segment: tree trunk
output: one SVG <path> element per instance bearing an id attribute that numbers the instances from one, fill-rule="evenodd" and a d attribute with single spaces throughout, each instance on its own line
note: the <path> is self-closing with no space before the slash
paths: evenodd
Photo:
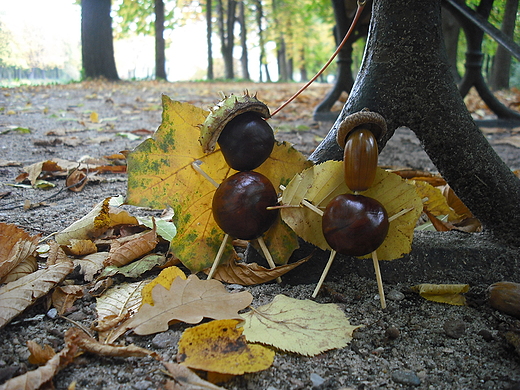
<path id="1" fill-rule="evenodd" d="M 167 77 L 165 67 L 165 50 L 164 27 L 164 21 L 165 17 L 164 12 L 164 4 L 163 0 L 155 0 L 154 6 L 155 18 L 155 79 L 161 79 L 166 80 Z"/>
<path id="2" fill-rule="evenodd" d="M 81 28 L 82 60 L 84 77 L 89 78 L 93 78 L 104 77 L 109 80 L 119 80 L 115 64 L 114 55 L 112 29 L 111 23 L 112 21 L 110 14 L 111 6 L 111 0 L 82 0 L 81 5 Z"/>
<path id="3" fill-rule="evenodd" d="M 509 89 L 509 83 L 511 63 L 511 55 L 503 46 L 499 45 L 494 57 L 494 59 L 491 76 L 489 82 L 491 90 Z M 514 34 L 516 18 L 519 4 L 519 0 L 507 0 L 505 7 L 501 30 L 505 34 L 513 39 Z"/>
<path id="4" fill-rule="evenodd" d="M 446 9 L 443 7 L 441 12 L 442 18 L 442 31 L 443 33 L 448 61 L 450 65 L 450 71 L 451 71 L 455 81 L 458 82 L 462 79 L 457 68 L 458 46 L 460 31 L 460 24 L 454 16 Z"/>
<path id="5" fill-rule="evenodd" d="M 265 60 L 266 57 L 265 52 L 265 43 L 262 22 L 264 17 L 263 13 L 262 0 L 255 0 L 257 29 L 259 40 L 259 47 L 260 51 L 259 60 L 259 81 L 262 82 L 263 80 L 263 72 L 262 70 L 265 64 L 266 67 L 266 82 L 271 82 L 270 77 Z"/>
<path id="6" fill-rule="evenodd" d="M 234 49 L 234 34 L 235 14 L 237 2 L 234 0 L 228 0 L 227 4 L 227 8 L 225 11 L 224 9 L 222 0 L 218 0 L 218 10 L 219 32 L 221 43 L 221 52 L 223 57 L 225 69 L 225 78 L 230 80 L 234 78 L 233 49 Z"/>
<path id="7" fill-rule="evenodd" d="M 207 43 L 207 80 L 214 80 L 213 66 L 212 43 L 212 0 L 207 0 L 206 5 L 206 25 L 207 35 L 206 39 Z"/>
<path id="8" fill-rule="evenodd" d="M 239 22 L 241 27 L 240 36 L 241 45 L 242 51 L 241 57 L 242 77 L 245 80 L 249 81 L 250 77 L 248 69 L 248 60 L 247 37 L 247 32 L 245 14 L 245 8 L 244 3 L 242 0 L 239 4 Z"/>
<path id="9" fill-rule="evenodd" d="M 495 152 L 474 122 L 466 107 L 450 72 L 441 30 L 440 0 L 419 1 L 413 0 L 375 0 L 367 45 L 362 65 L 350 95 L 338 119 L 326 137 L 309 158 L 316 163 L 331 159 L 342 160 L 342 152 L 336 142 L 336 134 L 340 123 L 348 115 L 366 108 L 379 113 L 385 117 L 388 125 L 388 132 L 379 143 L 381 149 L 398 127 L 406 126 L 415 133 L 424 149 L 441 174 L 461 199 L 481 222 L 485 232 L 498 239 L 520 247 L 520 182 Z"/>
<path id="10" fill-rule="evenodd" d="M 277 42 L 277 53 L 278 75 L 278 81 L 285 82 L 289 80 L 288 71 L 288 65 L 286 55 L 286 47 L 284 38 L 281 33 Z"/>

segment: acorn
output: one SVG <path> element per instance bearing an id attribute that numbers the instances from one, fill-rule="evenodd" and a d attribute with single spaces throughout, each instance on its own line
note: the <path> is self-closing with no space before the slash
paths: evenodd
<path id="1" fill-rule="evenodd" d="M 250 96 L 247 92 L 242 96 L 231 95 L 219 102 L 208 116 L 201 128 L 201 135 L 199 139 L 205 153 L 209 153 L 215 150 L 217 142 L 225 159 L 227 164 L 232 168 L 239 171 L 248 171 L 257 168 L 270 156 L 275 142 L 273 130 L 266 121 L 270 116 L 268 107 L 254 96 Z"/>
<path id="2" fill-rule="evenodd" d="M 324 212 L 322 219 L 322 229 L 325 239 L 331 248 L 342 254 L 352 256 L 363 256 L 373 252 L 382 244 L 386 237 L 389 229 L 389 224 L 387 212 L 381 203 L 372 198 L 361 195 L 347 194 L 342 194 L 337 196 L 329 202 Z"/>
<path id="3" fill-rule="evenodd" d="M 272 226 L 278 215 L 278 209 L 268 210 L 267 207 L 277 205 L 277 194 L 271 182 L 262 174 L 252 171 L 243 171 L 230 176 L 219 185 L 213 197 L 212 208 L 214 218 L 218 226 L 226 233 L 233 237 L 245 240 L 251 240 L 259 237 Z"/>
<path id="4" fill-rule="evenodd" d="M 380 114 L 365 110 L 347 116 L 341 123 L 337 133 L 337 143 L 344 151 L 344 176 L 346 185 L 353 191 L 358 192 L 367 190 L 372 184 L 375 178 L 379 151 L 378 150 L 377 140 L 381 138 L 386 132 L 387 127 L 384 119 Z"/>

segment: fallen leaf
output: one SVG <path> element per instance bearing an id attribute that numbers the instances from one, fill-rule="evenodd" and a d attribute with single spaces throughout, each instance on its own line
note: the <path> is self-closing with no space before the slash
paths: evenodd
<path id="1" fill-rule="evenodd" d="M 150 356 L 157 360 L 161 360 L 160 356 L 155 352 L 132 344 L 125 346 L 100 343 L 88 334 L 78 328 L 69 328 L 65 334 L 65 340 L 67 344 L 76 345 L 83 351 L 101 356 L 120 357 L 143 357 Z"/>
<path id="2" fill-rule="evenodd" d="M 83 170 L 73 169 L 67 176 L 65 183 L 67 189 L 73 192 L 81 192 L 87 183 L 88 181 L 88 176 Z"/>
<path id="3" fill-rule="evenodd" d="M 0 390 L 33 390 L 40 389 L 42 385 L 48 382 L 62 369 L 72 362 L 77 352 L 77 347 L 73 345 L 72 346 L 66 345 L 60 352 L 55 355 L 44 365 L 35 370 L 29 371 L 22 375 L 13 378 L 0 385 Z"/>
<path id="4" fill-rule="evenodd" d="M 202 379 L 187 367 L 179 364 L 169 362 L 165 362 L 164 365 L 167 369 L 169 374 L 171 374 L 173 381 L 168 381 L 165 387 L 168 390 L 226 390 L 223 388 L 215 385 Z"/>
<path id="5" fill-rule="evenodd" d="M 154 225 L 152 231 L 147 231 L 134 235 L 131 240 L 126 239 L 121 245 L 117 239 L 113 241 L 109 254 L 109 256 L 104 262 L 104 266 L 114 265 L 119 267 L 125 265 L 142 256 L 152 251 L 157 245 L 158 241 L 155 224 Z"/>
<path id="6" fill-rule="evenodd" d="M 39 344 L 32 340 L 27 341 L 27 346 L 30 353 L 31 353 L 28 359 L 29 363 L 37 365 L 43 365 L 47 363 L 50 359 L 56 355 L 56 353 L 53 348 L 49 345 L 40 346 Z"/>
<path id="7" fill-rule="evenodd" d="M 242 328 L 236 328 L 240 321 L 229 319 L 213 321 L 185 330 L 182 335 L 178 345 L 178 359 L 181 364 L 194 369 L 237 375 L 265 370 L 271 366 L 274 360 L 275 352 L 271 349 L 261 345 L 248 344 L 242 333 Z"/>
<path id="8" fill-rule="evenodd" d="M 137 225 L 137 220 L 125 211 L 116 207 L 121 205 L 124 200 L 122 196 L 110 197 L 97 204 L 89 213 L 82 218 L 55 235 L 55 241 L 61 245 L 69 245 L 71 239 L 90 239 L 99 235 L 111 227 L 124 224 Z"/>
<path id="9" fill-rule="evenodd" d="M 38 264 L 36 259 L 33 255 L 26 258 L 13 269 L 0 281 L 2 283 L 8 283 L 19 279 L 37 270 L 38 268 Z"/>
<path id="10" fill-rule="evenodd" d="M 109 254 L 108 252 L 98 252 L 85 256 L 80 259 L 74 259 L 73 261 L 75 266 L 80 266 L 79 273 L 83 275 L 86 282 L 90 282 L 94 280 L 95 275 L 105 267 L 104 264 L 105 260 L 108 258 Z"/>
<path id="11" fill-rule="evenodd" d="M 419 284 L 411 287 L 412 291 L 418 292 L 425 299 L 436 302 L 445 303 L 453 305 L 466 305 L 466 298 L 461 294 L 469 291 L 469 284 Z"/>
<path id="12" fill-rule="evenodd" d="M 3 279 L 19 264 L 35 252 L 40 236 L 41 235 L 32 236 L 23 230 L 12 224 L 0 223 L 0 283 L 3 283 Z"/>
<path id="13" fill-rule="evenodd" d="M 63 249 L 69 254 L 75 256 L 85 256 L 97 252 L 97 247 L 91 240 L 83 239 L 70 239 L 69 244 Z"/>
<path id="14" fill-rule="evenodd" d="M 39 298 L 46 294 L 66 277 L 73 269 L 73 262 L 69 260 L 52 265 L 45 269 L 39 270 L 10 283 L 0 287 L 0 329 L 8 323 L 15 317 L 31 305 Z"/>
<path id="15" fill-rule="evenodd" d="M 324 250 L 331 250 L 322 232 L 322 216 L 307 207 L 302 206 L 302 202 L 306 200 L 323 211 L 329 202 L 338 194 L 352 193 L 345 184 L 343 173 L 343 161 L 327 161 L 321 164 L 316 165 L 296 175 L 287 186 L 283 192 L 282 199 L 282 206 L 290 205 L 295 207 L 281 208 L 281 214 L 283 219 L 300 237 Z M 389 217 L 410 208 L 412 209 L 391 222 L 386 239 L 377 250 L 379 260 L 391 260 L 402 257 L 402 255 L 410 252 L 414 228 L 423 208 L 422 202 L 413 186 L 397 175 L 378 168 L 373 184 L 363 195 L 377 199 L 385 208 Z"/>
<path id="16" fill-rule="evenodd" d="M 265 283 L 274 280 L 295 268 L 308 260 L 310 256 L 309 257 L 293 263 L 272 268 L 266 268 L 261 266 L 256 263 L 249 263 L 237 262 L 236 258 L 223 265 L 219 265 L 214 273 L 213 278 L 226 283 L 243 285 L 247 286 Z M 207 274 L 209 274 L 209 268 L 203 271 Z"/>
<path id="17" fill-rule="evenodd" d="M 172 285 L 173 281 L 178 277 L 184 280 L 188 279 L 187 278 L 184 272 L 179 268 L 174 266 L 163 269 L 160 274 L 144 287 L 141 293 L 142 297 L 142 304 L 146 303 L 153 306 L 154 302 L 152 296 L 152 291 L 155 286 L 159 284 L 169 290 Z"/>
<path id="18" fill-rule="evenodd" d="M 152 253 L 145 256 L 141 259 L 134 261 L 131 263 L 121 267 L 111 266 L 106 267 L 97 278 L 100 279 L 110 277 L 119 274 L 129 278 L 137 278 L 146 272 L 152 269 L 157 266 L 164 266 L 167 262 L 167 258 L 163 255 Z"/>
<path id="19" fill-rule="evenodd" d="M 52 294 L 52 304 L 57 310 L 60 315 L 63 315 L 67 310 L 71 308 L 76 300 L 83 297 L 83 287 L 79 285 L 68 285 L 64 286 L 59 286 L 55 288 Z"/>
<path id="20" fill-rule="evenodd" d="M 353 331 L 363 325 L 351 326 L 342 309 L 337 304 L 320 304 L 310 300 L 300 300 L 281 295 L 276 295 L 271 303 L 264 305 L 242 315 L 246 319 L 243 325 L 245 338 L 251 342 L 257 342 L 273 346 L 281 350 L 309 356 L 313 356 L 328 350 L 345 347 L 352 339 Z"/>
<path id="21" fill-rule="evenodd" d="M 242 319 L 238 312 L 246 307 L 251 303 L 253 298 L 250 292 L 245 291 L 237 293 L 228 293 L 222 283 L 216 280 L 199 280 L 196 275 L 191 275 L 185 280 L 176 277 L 169 290 L 159 284 L 152 289 L 153 306 L 144 303 L 138 313 L 129 320 L 125 325 L 127 329 L 132 329 L 136 334 L 143 335 L 166 331 L 170 322 L 176 320 L 192 324 L 200 322 L 203 318 L 222 319 Z"/>
<path id="22" fill-rule="evenodd" d="M 459 220 L 461 217 L 448 205 L 447 198 L 445 197 L 440 189 L 422 181 L 415 181 L 415 185 L 418 193 L 421 199 L 428 198 L 424 203 L 424 208 L 428 211 L 434 216 L 448 215 L 448 221 Z"/>

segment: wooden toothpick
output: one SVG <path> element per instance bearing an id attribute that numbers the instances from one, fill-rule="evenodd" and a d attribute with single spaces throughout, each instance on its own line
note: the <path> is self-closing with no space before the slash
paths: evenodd
<path id="1" fill-rule="evenodd" d="M 312 295 L 312 298 L 316 298 L 317 295 L 328 273 L 333 262 L 337 252 L 335 250 L 331 250 L 329 258 L 325 268 L 323 271 L 319 281 L 318 282 Z"/>
<path id="2" fill-rule="evenodd" d="M 381 274 L 378 260 L 376 251 L 373 251 L 372 254 L 373 263 L 375 271 L 376 279 L 377 282 L 380 299 L 380 301 L 382 309 L 386 309 L 386 301 L 384 291 L 384 287 L 383 287 Z"/>
<path id="3" fill-rule="evenodd" d="M 220 262 L 227 243 L 229 238 L 229 234 L 226 233 L 220 246 L 216 256 L 209 273 L 207 279 L 208 280 L 210 280 L 213 276 Z"/>
<path id="4" fill-rule="evenodd" d="M 271 269 L 275 268 L 276 266 L 272 257 L 268 249 L 262 236 L 261 236 L 257 238 L 257 240 L 264 255 Z M 281 283 L 282 281 L 280 277 L 276 278 L 277 283 Z"/>

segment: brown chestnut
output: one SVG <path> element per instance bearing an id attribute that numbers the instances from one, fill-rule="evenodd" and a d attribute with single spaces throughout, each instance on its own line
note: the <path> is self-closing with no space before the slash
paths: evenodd
<path id="1" fill-rule="evenodd" d="M 360 195 L 346 194 L 341 194 L 330 201 L 325 210 L 322 220 L 322 230 L 325 238 L 330 247 L 339 253 L 352 256 L 362 256 L 370 253 L 377 249 L 382 243 L 386 237 L 389 227 L 388 215 L 382 204 L 376 200 L 372 198 Z"/>
<path id="2" fill-rule="evenodd" d="M 247 171 L 255 169 L 263 163 L 269 156 L 273 149 L 275 140 L 273 131 L 269 124 L 265 121 L 260 114 L 251 111 L 240 114 L 231 120 L 225 127 L 217 140 L 227 164 L 232 168 L 239 171 Z"/>
<path id="3" fill-rule="evenodd" d="M 246 240 L 249 240 L 257 238 L 267 231 L 277 218 L 278 210 L 267 210 L 267 207 L 277 205 L 277 194 L 272 184 L 268 178 L 259 173 L 251 171 L 243 171 L 235 174 L 229 177 L 220 184 L 214 195 L 212 205 L 212 209 L 215 220 L 219 227 L 226 233 L 233 237 Z"/>

